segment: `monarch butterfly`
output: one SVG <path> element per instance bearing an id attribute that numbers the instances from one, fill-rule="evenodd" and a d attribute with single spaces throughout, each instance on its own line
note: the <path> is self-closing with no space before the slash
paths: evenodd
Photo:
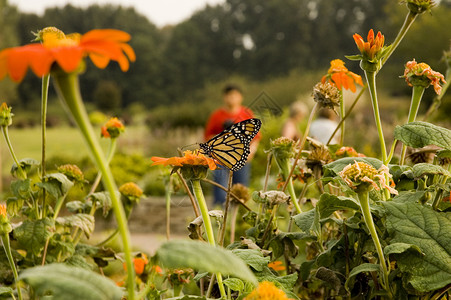
<path id="1" fill-rule="evenodd" d="M 234 124 L 204 143 L 199 144 L 201 151 L 220 162 L 224 166 L 233 171 L 238 171 L 245 165 L 250 151 L 249 145 L 258 132 L 261 126 L 261 120 L 253 118 L 255 119 L 248 119 Z"/>

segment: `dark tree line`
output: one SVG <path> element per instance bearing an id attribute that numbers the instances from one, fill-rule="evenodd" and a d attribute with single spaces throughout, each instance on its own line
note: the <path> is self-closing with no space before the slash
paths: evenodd
<path id="1" fill-rule="evenodd" d="M 333 1 L 315 0 L 227 0 L 224 4 L 206 7 L 192 15 L 189 19 L 174 26 L 158 28 L 133 8 L 108 5 L 102 6 L 94 5 L 83 9 L 68 5 L 63 8 L 47 9 L 42 17 L 18 12 L 14 21 L 17 40 L 21 44 L 27 44 L 33 37 L 30 33 L 48 26 L 55 26 L 67 33 L 74 32 L 84 33 L 94 28 L 117 28 L 132 34 L 131 44 L 137 55 L 137 61 L 127 73 L 122 73 L 115 64 L 111 64 L 107 72 L 99 70 L 88 63 L 88 72 L 81 77 L 85 101 L 93 101 L 99 90 L 113 83 L 121 97 L 117 104 L 123 107 L 138 101 L 148 107 L 171 104 L 193 99 L 190 95 L 210 82 L 218 81 L 233 75 L 240 75 L 257 81 L 288 74 L 293 70 L 304 72 L 321 69 L 327 70 L 330 60 L 337 58 L 345 59 L 343 55 L 356 54 L 357 50 L 352 39 L 354 33 L 365 35 L 371 27 L 385 34 L 387 43 L 393 40 L 407 12 L 405 5 L 399 5 L 388 0 L 337 0 Z M 432 16 L 428 14 L 421 16 L 393 59 L 400 67 L 398 74 L 402 73 L 402 65 L 413 58 L 426 60 L 437 69 L 442 52 L 448 47 L 451 34 L 448 28 L 451 15 L 451 3 L 447 0 L 435 9 Z M 39 96 L 40 80 L 29 74 L 26 79 L 19 87 L 20 102 L 26 106 L 36 101 Z M 348 63 L 348 68 L 358 71 L 357 64 Z M 0 27 L 0 36 L 4 35 L 5 28 Z M 437 30 L 431 35 L 430 29 Z M 6 30 L 13 31 L 10 25 Z M 14 45 L 15 40 L 8 43 Z"/>

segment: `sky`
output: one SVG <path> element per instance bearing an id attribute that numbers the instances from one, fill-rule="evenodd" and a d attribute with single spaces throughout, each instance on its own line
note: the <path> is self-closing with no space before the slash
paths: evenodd
<path id="1" fill-rule="evenodd" d="M 93 4 L 97 4 L 101 5 L 106 4 L 113 4 L 120 5 L 124 7 L 133 7 L 140 13 L 148 17 L 151 22 L 160 27 L 172 24 L 176 24 L 186 19 L 191 16 L 193 12 L 204 8 L 207 4 L 214 5 L 225 2 L 225 0 L 8 0 L 9 4 L 17 6 L 20 11 L 30 13 L 42 14 L 46 8 L 55 6 L 62 7 L 69 3 L 78 7 L 85 7 Z"/>

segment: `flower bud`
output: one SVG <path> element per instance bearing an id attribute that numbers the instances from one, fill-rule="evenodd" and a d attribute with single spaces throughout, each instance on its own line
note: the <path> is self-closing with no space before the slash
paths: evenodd
<path id="1" fill-rule="evenodd" d="M 12 231 L 12 227 L 10 222 L 7 216 L 6 207 L 5 205 L 1 204 L 0 205 L 0 235 L 2 235 L 10 233 Z"/>
<path id="2" fill-rule="evenodd" d="M 119 137 L 120 134 L 125 131 L 125 127 L 121 121 L 117 118 L 113 117 L 115 118 L 110 118 L 105 124 L 105 125 L 101 127 L 101 137 L 107 138 L 111 138 L 113 139 Z"/>
<path id="3" fill-rule="evenodd" d="M 12 123 L 12 118 L 14 115 L 11 111 L 12 108 L 7 106 L 7 105 L 4 101 L 0 107 L 0 126 L 5 127 L 10 126 Z"/>

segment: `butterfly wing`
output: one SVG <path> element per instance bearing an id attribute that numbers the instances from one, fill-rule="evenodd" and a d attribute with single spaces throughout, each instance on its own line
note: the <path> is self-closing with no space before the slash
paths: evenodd
<path id="1" fill-rule="evenodd" d="M 249 146 L 252 140 L 258 132 L 261 126 L 261 121 L 258 119 L 248 119 L 233 125 L 205 143 L 201 143 L 200 146 L 201 150 L 213 158 L 232 171 L 236 171 L 242 168 L 245 164 L 250 151 Z"/>

